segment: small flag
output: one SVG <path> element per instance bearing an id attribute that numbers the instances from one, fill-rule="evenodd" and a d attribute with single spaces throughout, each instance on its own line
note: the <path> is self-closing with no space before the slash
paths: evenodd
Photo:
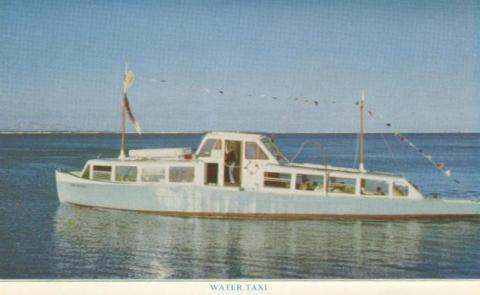
<path id="1" fill-rule="evenodd" d="M 441 169 L 443 169 L 444 165 L 445 164 L 438 162 L 440 163 L 436 163 L 436 168 Z"/>
<path id="2" fill-rule="evenodd" d="M 447 170 L 444 172 L 446 176 L 450 177 L 451 175 L 451 171 L 449 170 Z"/>
<path id="3" fill-rule="evenodd" d="M 135 78 L 135 77 L 132 71 L 130 70 L 128 70 L 125 74 L 125 75 L 123 83 L 124 89 L 124 93 L 127 93 L 129 87 L 132 85 Z"/>
<path id="4" fill-rule="evenodd" d="M 431 161 L 432 160 L 432 156 L 428 155 L 426 155 L 426 158 Z"/>
<path id="5" fill-rule="evenodd" d="M 133 114 L 129 105 L 127 94 L 125 92 L 124 97 L 123 106 L 125 109 L 134 127 L 138 134 L 141 134 L 142 132 L 140 127 Z"/>

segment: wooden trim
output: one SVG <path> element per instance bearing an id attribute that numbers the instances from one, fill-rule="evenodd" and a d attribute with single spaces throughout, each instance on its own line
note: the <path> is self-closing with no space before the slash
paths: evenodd
<path id="1" fill-rule="evenodd" d="M 390 215 L 386 214 L 308 214 L 301 213 L 299 214 L 289 213 L 249 213 L 217 212 L 203 212 L 181 211 L 160 211 L 131 209 L 121 209 L 72 203 L 73 202 L 66 202 L 69 204 L 81 207 L 125 211 L 129 211 L 166 216 L 183 217 L 218 218 L 239 219 L 262 219 L 271 220 L 294 219 L 383 219 L 387 220 L 398 219 L 480 219 L 480 214 L 394 214 Z"/>

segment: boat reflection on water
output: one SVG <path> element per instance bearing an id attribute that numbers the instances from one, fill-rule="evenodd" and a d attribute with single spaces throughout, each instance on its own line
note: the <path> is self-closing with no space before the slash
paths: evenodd
<path id="1" fill-rule="evenodd" d="M 55 223 L 55 253 L 58 258 L 58 268 L 65 278 L 134 278 L 153 279 L 176 278 L 378 278 L 398 278 L 479 277 L 479 273 L 480 221 L 384 220 L 248 220 L 185 218 L 167 217 L 129 212 L 103 210 L 101 215 L 97 210 L 65 205 L 58 208 Z"/>

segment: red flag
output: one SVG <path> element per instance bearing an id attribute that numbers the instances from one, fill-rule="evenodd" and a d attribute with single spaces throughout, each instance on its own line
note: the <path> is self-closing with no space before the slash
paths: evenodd
<path id="1" fill-rule="evenodd" d="M 124 95 L 123 106 L 125 109 L 137 133 L 141 134 L 141 130 L 139 125 L 134 116 L 130 108 L 128 98 L 126 92 Z"/>
<path id="2" fill-rule="evenodd" d="M 443 169 L 444 165 L 444 163 L 439 163 L 441 162 L 437 163 L 436 164 L 436 168 L 441 169 Z"/>

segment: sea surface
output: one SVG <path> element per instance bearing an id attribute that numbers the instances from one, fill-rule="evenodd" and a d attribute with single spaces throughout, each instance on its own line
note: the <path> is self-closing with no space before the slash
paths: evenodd
<path id="1" fill-rule="evenodd" d="M 139 213 L 81 208 L 59 203 L 55 186 L 54 173 L 55 168 L 80 169 L 89 158 L 118 156 L 119 136 L 112 134 L 2 134 L 0 138 L 0 279 L 203 279 L 240 278 L 285 279 L 289 278 L 316 279 L 341 278 L 480 278 L 480 220 L 287 220 L 283 221 L 185 218 L 167 217 Z M 401 173 L 415 183 L 424 194 L 430 197 L 480 199 L 480 134 L 412 134 L 407 136 L 437 162 L 443 162 L 451 172 L 451 178 L 460 180 L 458 185 L 438 170 L 415 150 L 391 134 L 367 134 L 366 139 L 366 169 Z M 356 134 L 279 134 L 275 141 L 290 159 L 305 140 L 315 140 L 321 142 L 324 152 L 314 146 L 307 146 L 298 158 L 297 162 L 312 162 L 351 167 L 355 164 Z M 129 135 L 127 144 L 129 148 L 198 146 L 201 134 L 170 134 L 166 135 Z"/>

